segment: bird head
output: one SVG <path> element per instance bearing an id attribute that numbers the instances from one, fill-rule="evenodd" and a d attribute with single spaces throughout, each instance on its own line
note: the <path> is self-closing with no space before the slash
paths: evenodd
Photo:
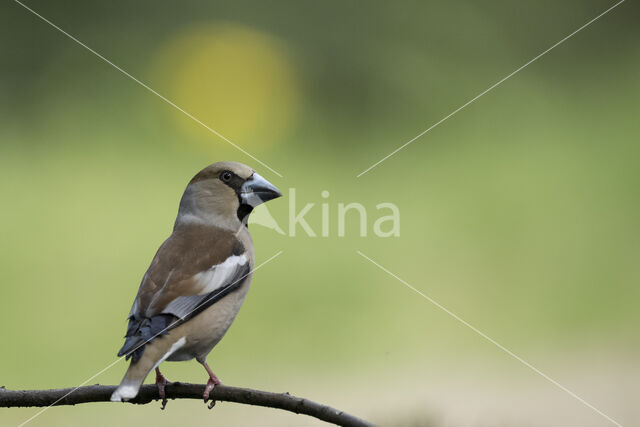
<path id="1" fill-rule="evenodd" d="M 223 228 L 237 229 L 239 225 L 247 224 L 249 214 L 257 206 L 268 201 L 283 196 L 277 188 L 249 167 L 241 163 L 224 161 L 212 164 L 203 169 L 191 179 L 181 199 L 176 225 L 188 222 L 197 222 L 215 225 Z"/>

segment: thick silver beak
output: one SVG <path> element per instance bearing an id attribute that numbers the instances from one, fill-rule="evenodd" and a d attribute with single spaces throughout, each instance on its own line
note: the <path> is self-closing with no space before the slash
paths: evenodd
<path id="1" fill-rule="evenodd" d="M 252 176 L 246 181 L 242 185 L 240 189 L 240 196 L 242 200 L 242 203 L 250 206 L 255 207 L 265 202 L 282 196 L 282 193 L 272 184 L 265 179 L 259 174 L 254 172 Z"/>

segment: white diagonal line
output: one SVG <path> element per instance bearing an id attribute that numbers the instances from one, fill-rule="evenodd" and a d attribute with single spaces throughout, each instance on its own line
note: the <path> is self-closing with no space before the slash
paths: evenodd
<path id="1" fill-rule="evenodd" d="M 361 256 L 421 296 L 449 315 L 481 336 L 544 378 L 582 403 L 615 425 L 622 427 L 622 425 L 601 411 L 567 388 L 538 369 L 534 366 L 499 343 L 442 305 L 390 271 L 358 250 L 356 252 Z"/>
<path id="2" fill-rule="evenodd" d="M 416 136 L 399 147 L 357 175 L 357 179 L 371 170 L 424 135 L 462 110 L 472 103 L 510 78 L 561 44 L 615 8 L 626 0 L 621 0 L 565 37 L 538 55 L 497 82 L 492 85 L 476 96 L 423 131 Z"/>
<path id="3" fill-rule="evenodd" d="M 260 164 L 281 178 L 284 177 L 268 165 L 249 153 L 245 150 L 217 131 L 206 124 L 190 113 L 186 111 L 167 98 L 150 87 L 108 59 L 56 25 L 49 20 L 38 13 L 18 0 L 13 0 L 18 4 L 66 36 L 92 53 L 119 71 L 123 74 L 143 87 L 170 105 L 184 114 L 188 117 L 231 145 L 232 146 Z"/>
<path id="4" fill-rule="evenodd" d="M 17 426 L 22 427 L 71 394 L 116 364 L 142 346 L 146 345 L 149 342 L 180 321 L 180 318 L 173 323 L 166 327 L 155 335 L 136 347 L 125 355 L 118 358 L 113 362 L 95 374 L 85 380 L 80 384 L 58 399 L 48 406 L 39 411 L 31 417 Z M 274 255 L 256 267 L 248 273 L 241 277 L 231 284 L 232 285 L 242 280 L 247 276 L 251 274 L 277 257 L 283 253 L 282 249 Z M 200 304 L 190 312 L 185 315 L 185 318 L 187 316 L 197 309 L 203 304 L 207 302 L 208 300 Z"/>

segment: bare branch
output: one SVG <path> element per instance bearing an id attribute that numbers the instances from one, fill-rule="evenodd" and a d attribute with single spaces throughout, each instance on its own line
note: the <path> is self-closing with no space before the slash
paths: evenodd
<path id="1" fill-rule="evenodd" d="M 359 427 L 372 427 L 373 424 L 331 407 L 285 393 L 277 393 L 220 385 L 214 388 L 212 395 L 217 401 L 223 401 L 281 409 L 299 414 L 307 415 L 337 425 Z M 40 407 L 70 405 L 93 402 L 110 402 L 110 397 L 117 386 L 94 385 L 76 388 L 41 390 L 8 390 L 3 387 L 0 388 L 0 407 Z M 166 395 L 168 399 L 197 399 L 201 400 L 205 385 L 174 382 L 166 386 Z M 137 397 L 128 402 L 138 404 L 146 404 L 154 400 L 159 400 L 158 390 L 155 385 L 149 384 L 142 386 Z"/>

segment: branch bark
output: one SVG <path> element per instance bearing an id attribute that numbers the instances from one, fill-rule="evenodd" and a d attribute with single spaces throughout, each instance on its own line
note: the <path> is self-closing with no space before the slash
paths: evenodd
<path id="1" fill-rule="evenodd" d="M 299 414 L 307 415 L 337 425 L 353 427 L 372 427 L 373 424 L 337 409 L 302 398 L 293 396 L 288 393 L 276 393 L 237 387 L 219 385 L 214 388 L 212 395 L 217 401 L 223 401 L 281 409 Z M 0 407 L 42 407 L 68 405 L 73 405 L 92 402 L 110 402 L 110 397 L 117 386 L 97 385 L 76 388 L 40 390 L 10 390 L 0 387 Z M 166 395 L 168 399 L 202 399 L 205 385 L 174 382 L 166 386 Z M 142 386 L 137 397 L 128 403 L 147 404 L 154 400 L 159 400 L 158 390 L 156 386 L 152 384 Z"/>

